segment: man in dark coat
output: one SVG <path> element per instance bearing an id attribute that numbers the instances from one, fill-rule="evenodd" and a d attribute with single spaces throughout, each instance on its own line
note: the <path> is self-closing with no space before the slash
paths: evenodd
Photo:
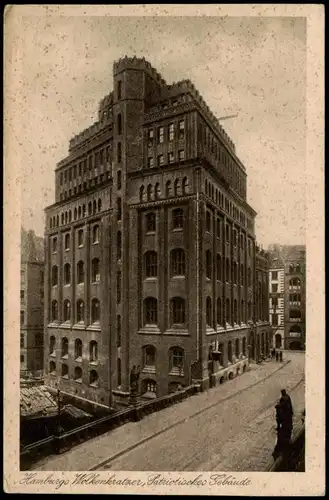
<path id="1" fill-rule="evenodd" d="M 277 351 L 275 355 L 276 359 L 276 362 L 280 361 L 279 360 L 279 354 Z"/>

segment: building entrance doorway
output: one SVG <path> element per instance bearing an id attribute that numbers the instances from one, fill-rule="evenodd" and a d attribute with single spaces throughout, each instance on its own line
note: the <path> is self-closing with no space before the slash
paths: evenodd
<path id="1" fill-rule="evenodd" d="M 282 345 L 282 336 L 280 334 L 276 334 L 275 337 L 275 347 L 276 349 L 280 349 Z"/>

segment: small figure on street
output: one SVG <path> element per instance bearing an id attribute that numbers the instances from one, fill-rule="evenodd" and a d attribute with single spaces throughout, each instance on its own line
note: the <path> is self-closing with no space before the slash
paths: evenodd
<path id="1" fill-rule="evenodd" d="M 272 354 L 271 352 L 272 356 L 272 359 L 274 359 L 276 355 L 276 351 L 274 347 L 272 350 Z"/>
<path id="2" fill-rule="evenodd" d="M 276 359 L 276 362 L 280 361 L 279 360 L 279 354 L 277 351 L 275 355 Z"/>
<path id="3" fill-rule="evenodd" d="M 280 362 L 284 361 L 283 360 L 283 354 L 281 350 L 279 354 Z"/>

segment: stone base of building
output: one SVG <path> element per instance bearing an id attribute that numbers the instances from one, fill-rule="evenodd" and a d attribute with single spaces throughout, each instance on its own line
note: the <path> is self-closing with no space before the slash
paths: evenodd
<path id="1" fill-rule="evenodd" d="M 195 382 L 200 383 L 200 390 L 205 391 L 209 389 L 224 383 L 225 382 L 233 379 L 249 370 L 249 359 L 245 358 L 240 360 L 233 364 L 228 365 L 227 367 L 223 367 L 219 369 L 216 373 L 214 373 L 209 376 Z"/>

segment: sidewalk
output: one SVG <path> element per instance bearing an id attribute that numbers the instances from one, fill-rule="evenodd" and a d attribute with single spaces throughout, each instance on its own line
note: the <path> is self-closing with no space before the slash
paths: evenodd
<path id="1" fill-rule="evenodd" d="M 98 437 L 76 446 L 63 454 L 49 457 L 35 464 L 33 470 L 63 471 L 98 470 L 103 463 L 121 455 L 126 452 L 179 424 L 201 413 L 223 401 L 235 396 L 241 392 L 260 383 L 288 364 L 290 360 L 286 358 L 282 364 L 274 361 L 268 361 L 258 365 L 250 365 L 250 370 L 244 374 L 234 379 L 205 392 L 197 394 L 177 404 L 155 413 L 148 415 L 138 422 L 130 422 Z"/>

